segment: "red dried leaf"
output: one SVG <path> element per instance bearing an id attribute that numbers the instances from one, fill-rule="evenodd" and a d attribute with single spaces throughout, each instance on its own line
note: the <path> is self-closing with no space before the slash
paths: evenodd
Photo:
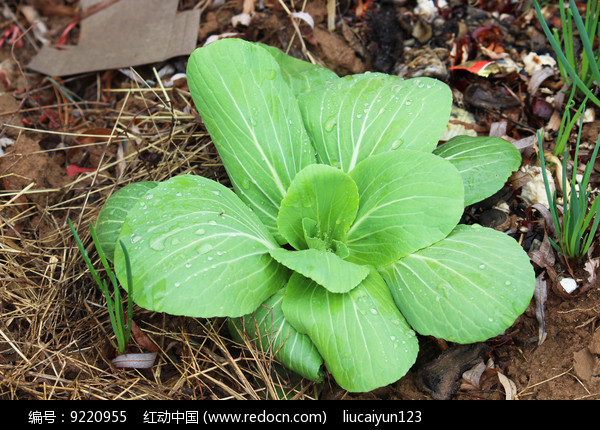
<path id="1" fill-rule="evenodd" d="M 65 45 L 69 34 L 75 26 L 76 27 L 79 23 L 78 19 L 68 24 L 67 26 L 56 43 L 56 45 Z"/>
<path id="2" fill-rule="evenodd" d="M 97 170 L 94 168 L 86 168 L 77 166 L 73 164 L 70 164 L 67 168 L 67 175 L 68 177 L 72 177 L 84 172 L 92 172 Z"/>
<path id="3" fill-rule="evenodd" d="M 487 26 L 478 28 L 472 33 L 472 37 L 482 46 L 497 53 L 504 52 L 503 45 L 503 34 L 501 29 L 497 25 L 492 24 Z"/>
<path id="4" fill-rule="evenodd" d="M 450 67 L 450 70 L 465 70 L 480 76 L 486 77 L 490 74 L 498 72 L 495 61 L 470 61 L 461 64 L 457 66 Z"/>
<path id="5" fill-rule="evenodd" d="M 134 321 L 132 321 L 132 327 L 131 332 L 139 346 L 146 350 L 153 352 L 158 352 L 158 348 L 142 330 L 136 325 Z"/>

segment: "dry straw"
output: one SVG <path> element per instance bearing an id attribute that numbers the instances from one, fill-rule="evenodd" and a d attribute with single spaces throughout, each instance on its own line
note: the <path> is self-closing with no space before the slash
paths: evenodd
<path id="1" fill-rule="evenodd" d="M 191 173 L 205 176 L 229 185 L 217 154 L 194 109 L 188 91 L 175 87 L 165 88 L 154 69 L 155 86 L 148 86 L 131 79 L 120 88 L 108 90 L 112 104 L 78 102 L 60 104 L 61 113 L 77 110 L 79 115 L 94 117 L 96 126 L 111 130 L 111 137 L 97 135 L 98 141 L 87 144 L 102 150 L 98 171 L 79 175 L 62 188 L 27 187 L 21 190 L 7 192 L 0 196 L 0 368 L 0 399 L 215 399 L 316 398 L 315 386 L 305 381 L 292 382 L 286 374 L 274 372 L 278 367 L 269 355 L 257 350 L 248 340 L 242 346 L 231 341 L 224 319 L 205 320 L 156 314 L 134 306 L 133 320 L 158 349 L 156 364 L 150 369 L 117 369 L 110 364 L 112 331 L 105 301 L 88 270 L 67 224 L 68 217 L 72 220 L 96 268 L 102 267 L 91 241 L 88 225 L 95 220 L 101 206 L 109 195 L 126 184 L 144 180 L 162 180 L 177 174 Z M 38 141 L 52 134 L 69 143 L 82 135 L 62 130 L 38 130 L 17 126 L 9 126 L 14 134 L 27 135 Z M 27 203 L 23 211 L 23 198 L 50 196 L 46 205 Z M 16 225 L 24 226 L 20 233 L 10 233 Z M 20 109 L 30 109 L 27 103 L 21 103 Z M 50 155 L 62 149 L 42 151 Z M 130 346 L 140 348 L 135 341 Z"/>

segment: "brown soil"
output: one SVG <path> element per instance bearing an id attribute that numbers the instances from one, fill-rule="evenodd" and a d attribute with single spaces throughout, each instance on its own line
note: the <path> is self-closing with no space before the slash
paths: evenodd
<path id="1" fill-rule="evenodd" d="M 146 179 L 160 180 L 177 173 L 193 172 L 226 182 L 221 164 L 207 134 L 186 107 L 190 100 L 185 87 L 170 91 L 174 108 L 147 108 L 156 101 L 156 94 L 142 93 L 136 85 L 112 72 L 78 78 L 63 84 L 98 104 L 88 106 L 68 104 L 66 110 L 56 106 L 59 86 L 49 84 L 34 74 L 27 74 L 28 87 L 42 89 L 23 98 L 24 76 L 16 66 L 10 50 L 2 48 L 1 59 L 12 64 L 0 103 L 4 136 L 15 141 L 0 158 L 1 218 L 0 256 L 0 399 L 98 399 L 131 398 L 170 399 L 279 397 L 276 379 L 267 376 L 276 364 L 249 345 L 235 345 L 228 337 L 224 321 L 163 316 L 135 307 L 134 320 L 159 351 L 158 363 L 150 370 L 117 370 L 108 362 L 115 352 L 107 342 L 111 332 L 103 300 L 75 247 L 66 219 L 73 219 L 85 244 L 90 244 L 85 225 L 94 220 L 103 201 L 120 185 Z M 596 282 L 574 298 L 559 290 L 553 276 L 549 276 L 544 308 L 546 337 L 541 341 L 535 301 L 505 334 L 478 346 L 449 345 L 435 339 L 421 338 L 421 353 L 413 369 L 400 381 L 369 393 L 353 394 L 343 391 L 330 379 L 322 388 L 303 380 L 295 384 L 284 380 L 288 395 L 305 399 L 564 399 L 600 399 L 600 288 Z M 424 50 L 439 49 L 434 58 L 447 66 L 448 51 L 440 53 L 444 32 L 422 42 L 410 18 L 411 3 L 399 1 L 394 6 L 404 20 L 389 19 L 383 7 L 371 9 L 364 19 L 357 19 L 353 4 L 341 2 L 337 12 L 346 17 L 333 34 L 327 30 L 325 1 L 308 1 L 306 8 L 318 27 L 299 26 L 307 47 L 316 59 L 340 74 L 359 73 L 367 70 L 406 71 L 408 63 L 403 61 L 402 44 Z M 266 2 L 266 8 L 256 12 L 250 26 L 236 29 L 244 38 L 289 48 L 291 53 L 301 58 L 303 49 L 285 11 L 275 2 Z M 466 104 L 479 121 L 466 127 L 485 135 L 492 124 L 509 118 L 506 136 L 515 141 L 545 122 L 539 115 L 531 114 L 530 98 L 522 96 L 521 103 L 502 112 Z M 231 17 L 241 11 L 241 1 L 234 1 L 203 13 L 198 42 L 200 46 L 208 36 L 231 31 Z M 469 84 L 495 91 L 522 86 L 515 75 L 486 80 L 476 75 L 451 76 L 447 69 L 436 72 L 452 84 L 458 98 Z M 88 149 L 77 140 L 77 133 L 97 134 L 99 128 L 110 130 L 116 123 L 133 134 L 123 154 L 119 152 L 119 143 L 96 137 Z M 543 44 L 533 20 L 508 30 L 501 26 L 505 44 L 525 49 L 518 41 L 528 37 L 534 44 Z M 519 204 L 519 188 L 513 190 L 512 221 L 531 226 L 529 233 L 540 232 L 539 220 L 527 215 Z M 443 29 L 475 19 L 473 11 L 456 6 Z M 68 164 L 100 170 L 67 176 Z M 15 51 L 17 61 L 27 62 L 33 52 L 26 47 Z M 463 373 L 479 366 L 486 368 L 473 383 Z M 100 78 L 114 91 L 95 98 Z M 385 24 L 387 31 L 373 32 L 374 21 Z M 596 140 L 599 121 L 587 132 Z M 62 17 L 47 17 L 59 29 Z M 537 265 L 537 274 L 543 274 L 548 267 Z M 529 252 L 525 234 L 518 237 Z M 43 118 L 40 104 L 50 112 Z M 487 11 L 480 9 L 483 26 Z M 143 344 L 142 334 L 133 346 Z M 524 165 L 532 162 L 525 152 Z"/>

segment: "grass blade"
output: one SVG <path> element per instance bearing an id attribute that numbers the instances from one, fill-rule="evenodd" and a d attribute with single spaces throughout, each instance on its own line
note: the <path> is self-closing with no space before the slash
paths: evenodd
<path id="1" fill-rule="evenodd" d="M 543 30 L 556 55 L 562 63 L 571 79 L 576 86 L 598 106 L 600 106 L 600 99 L 597 98 L 580 78 L 574 68 L 570 65 L 561 48 L 552 35 L 543 17 L 538 1 L 534 0 L 534 6 L 539 20 Z"/>
<path id="2" fill-rule="evenodd" d="M 70 219 L 68 219 L 68 223 L 75 239 L 79 250 L 91 274 L 104 296 L 106 301 L 109 317 L 113 331 L 117 340 L 117 344 L 111 341 L 114 347 L 118 350 L 120 354 L 123 354 L 130 337 L 132 321 L 132 313 L 131 302 L 128 296 L 128 308 L 127 323 L 125 323 L 123 316 L 123 311 L 119 286 L 118 282 L 114 273 L 110 268 L 107 260 L 98 240 L 93 224 L 90 223 L 90 231 L 92 239 L 105 270 L 113 286 L 115 299 L 111 298 L 108 286 L 105 280 L 101 280 L 88 255 L 86 250 Z M 129 257 L 125 250 L 127 268 L 128 286 L 128 293 L 130 292 L 131 278 L 132 278 Z M 122 248 L 125 245 L 121 244 Z"/>
<path id="3" fill-rule="evenodd" d="M 592 43 L 588 36 L 587 29 L 582 20 L 574 0 L 569 0 L 570 7 L 575 24 L 579 32 L 579 34 L 583 47 L 585 55 L 589 60 L 595 59 Z M 597 83 L 600 83 L 600 70 L 596 67 L 591 67 L 591 72 L 594 79 Z M 589 64 L 593 64 L 597 66 L 595 61 L 590 61 Z M 594 7 L 589 5 L 588 5 L 589 8 Z"/>

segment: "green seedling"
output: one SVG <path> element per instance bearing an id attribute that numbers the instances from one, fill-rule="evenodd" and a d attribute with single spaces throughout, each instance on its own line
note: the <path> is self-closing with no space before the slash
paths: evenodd
<path id="1" fill-rule="evenodd" d="M 207 178 L 186 173 L 161 182 L 141 182 L 123 187 L 107 200 L 96 223 L 101 243 L 114 263 L 118 279 L 126 279 L 125 249 L 114 246 L 121 241 L 127 244 L 133 270 L 131 298 L 142 307 L 160 312 L 198 317 L 230 317 L 232 333 L 247 334 L 289 368 L 312 381 L 323 380 L 323 366 L 344 389 L 365 392 L 400 379 L 415 362 L 418 350 L 416 332 L 462 343 L 480 342 L 504 332 L 527 307 L 534 292 L 535 278 L 528 256 L 512 237 L 488 227 L 458 224 L 466 206 L 486 198 L 498 191 L 521 162 L 519 150 L 501 138 L 460 136 L 437 146 L 450 118 L 452 95 L 449 86 L 431 78 L 405 79 L 376 72 L 340 77 L 325 68 L 287 56 L 277 49 L 237 39 L 223 39 L 193 52 L 187 68 L 188 84 L 196 107 L 220 155 L 234 190 Z"/>
<path id="2" fill-rule="evenodd" d="M 581 182 L 577 183 L 576 177 L 578 156 L 582 125 L 581 120 L 575 149 L 572 176 L 570 183 L 570 195 L 563 197 L 562 220 L 560 214 L 560 210 L 556 191 L 552 194 L 547 178 L 545 159 L 542 146 L 543 138 L 543 132 L 538 130 L 538 139 L 540 162 L 551 215 L 557 236 L 556 240 L 549 239 L 554 248 L 567 259 L 581 260 L 586 256 L 592 243 L 600 221 L 599 206 L 600 201 L 597 196 L 592 200 L 591 190 L 588 189 L 589 181 L 600 144 L 600 135 L 597 141 L 590 160 L 586 166 Z M 567 166 L 569 148 L 565 147 L 562 166 L 562 189 L 567 191 Z"/>
<path id="3" fill-rule="evenodd" d="M 92 276 L 103 294 L 107 303 L 107 308 L 112 327 L 116 340 L 116 345 L 111 339 L 111 342 L 119 354 L 125 354 L 130 338 L 132 323 L 132 304 L 130 300 L 127 301 L 127 315 L 125 315 L 121 299 L 119 284 L 116 275 L 110 268 L 97 236 L 92 222 L 89 227 L 95 248 L 101 260 L 103 266 L 112 284 L 114 293 L 114 300 L 111 296 L 106 280 L 101 280 L 99 275 L 92 263 L 85 248 L 70 219 L 67 220 L 74 236 L 79 250 Z M 123 254 L 123 258 L 125 269 L 128 295 L 130 298 L 131 292 L 132 278 L 130 261 L 128 253 L 123 241 L 119 241 Z"/>
<path id="4" fill-rule="evenodd" d="M 561 119 L 561 123 L 557 134 L 556 143 L 554 151 L 554 155 L 562 154 L 564 151 L 568 140 L 574 127 L 576 122 L 581 117 L 586 103 L 582 103 L 579 108 L 575 112 L 573 116 L 571 113 L 571 109 L 575 106 L 576 87 L 572 87 L 563 115 Z"/>
<path id="5" fill-rule="evenodd" d="M 558 59 L 560 69 L 563 76 L 568 77 L 579 90 L 595 104 L 600 107 L 600 101 L 593 93 L 591 88 L 595 80 L 596 84 L 600 82 L 600 51 L 598 47 L 594 52 L 594 40 L 600 32 L 598 24 L 600 16 L 600 1 L 594 0 L 588 2 L 585 24 L 578 11 L 574 0 L 569 0 L 569 8 L 565 9 L 564 0 L 560 0 L 560 9 L 563 32 L 563 41 L 564 49 L 560 44 L 560 38 L 556 32 L 552 32 L 545 21 L 538 1 L 534 0 L 534 6 L 541 26 Z M 582 57 L 579 65 L 573 49 L 574 45 L 572 23 L 575 23 L 583 50 Z"/>

